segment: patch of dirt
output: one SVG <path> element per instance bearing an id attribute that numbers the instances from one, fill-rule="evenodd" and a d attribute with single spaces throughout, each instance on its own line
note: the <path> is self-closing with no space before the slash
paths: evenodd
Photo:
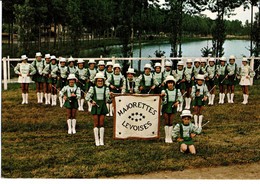
<path id="1" fill-rule="evenodd" d="M 255 179 L 260 179 L 260 162 L 258 162 L 251 164 L 239 165 L 229 166 L 225 166 L 206 168 L 191 169 L 187 169 L 182 171 L 164 171 L 149 173 L 142 175 L 127 175 L 115 177 L 115 178 L 122 179 L 252 179 L 257 180 Z"/>

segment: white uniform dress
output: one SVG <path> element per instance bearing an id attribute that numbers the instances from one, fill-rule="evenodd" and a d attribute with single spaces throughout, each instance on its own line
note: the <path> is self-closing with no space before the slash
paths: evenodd
<path id="1" fill-rule="evenodd" d="M 252 85 L 251 78 L 253 78 L 255 74 L 255 73 L 251 68 L 249 65 L 243 66 L 245 65 L 242 65 L 239 72 L 240 77 L 241 77 L 239 85 L 244 86 L 248 86 Z"/>
<path id="2" fill-rule="evenodd" d="M 21 74 L 18 79 L 18 83 L 31 83 L 32 81 L 30 76 L 28 76 L 28 72 L 30 75 L 34 75 L 36 72 L 36 70 L 31 64 L 27 63 L 18 63 L 16 67 L 14 69 L 15 73 L 19 75 Z"/>

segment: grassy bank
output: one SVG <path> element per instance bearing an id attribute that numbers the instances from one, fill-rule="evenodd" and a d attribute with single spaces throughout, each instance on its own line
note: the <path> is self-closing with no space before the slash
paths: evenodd
<path id="1" fill-rule="evenodd" d="M 36 96 L 33 85 L 30 86 L 29 105 L 20 105 L 21 101 L 20 87 L 16 84 L 9 85 L 9 90 L 2 93 L 2 177 L 7 178 L 88 178 L 115 177 L 118 175 L 147 173 L 153 171 L 169 170 L 174 171 L 184 170 L 188 168 L 207 167 L 224 166 L 249 163 L 260 161 L 260 151 L 259 147 L 260 129 L 259 113 L 260 95 L 260 82 L 256 80 L 256 84 L 250 88 L 249 105 L 241 105 L 242 95 L 239 86 L 236 87 L 235 104 L 216 105 L 213 107 L 206 106 L 204 111 L 205 121 L 209 120 L 211 122 L 203 128 L 203 133 L 195 138 L 195 142 L 197 149 L 197 155 L 181 154 L 177 143 L 169 144 L 164 143 L 163 124 L 160 130 L 161 138 L 157 140 L 144 141 L 142 140 L 113 140 L 113 127 L 112 118 L 106 118 L 105 123 L 105 146 L 99 147 L 94 146 L 92 118 L 87 112 L 78 112 L 77 123 L 77 134 L 73 135 L 68 135 L 64 108 L 36 105 Z M 175 118 L 174 123 L 179 122 L 179 112 Z"/>

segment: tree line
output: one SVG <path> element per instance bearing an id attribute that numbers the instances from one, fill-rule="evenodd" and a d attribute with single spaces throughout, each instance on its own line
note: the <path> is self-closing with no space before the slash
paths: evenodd
<path id="1" fill-rule="evenodd" d="M 240 20 L 230 21 L 224 20 L 224 15 L 232 15 L 234 9 L 241 6 L 248 7 L 257 5 L 257 0 L 165 0 L 165 4 L 160 4 L 158 0 L 54 0 L 10 0 L 8 1 L 3 1 L 3 32 L 8 33 L 7 39 L 8 45 L 6 49 L 10 56 L 18 56 L 24 53 L 33 57 L 36 51 L 48 52 L 57 55 L 72 55 L 76 57 L 80 57 L 80 51 L 89 47 L 103 47 L 105 56 L 107 51 L 106 44 L 122 44 L 121 52 L 123 57 L 131 57 L 133 54 L 133 45 L 135 41 L 141 46 L 142 39 L 154 39 L 158 37 L 168 39 L 171 45 L 171 57 L 182 56 L 181 45 L 184 37 L 211 36 L 213 45 L 212 54 L 218 57 L 224 55 L 223 45 L 227 34 L 238 35 L 253 35 L 255 48 L 254 47 L 255 54 L 259 54 L 259 12 L 255 17 L 255 21 L 251 32 L 251 25 L 248 21 L 244 26 Z M 217 13 L 217 18 L 213 20 L 200 13 L 206 9 Z"/>

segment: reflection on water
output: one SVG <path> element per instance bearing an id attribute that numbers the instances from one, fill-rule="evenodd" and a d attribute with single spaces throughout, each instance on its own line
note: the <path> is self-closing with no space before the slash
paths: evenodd
<path id="1" fill-rule="evenodd" d="M 235 55 L 237 59 L 237 64 L 240 65 L 243 56 L 249 56 L 250 53 L 248 49 L 250 48 L 250 41 L 248 40 L 226 40 L 224 44 L 224 55 L 227 59 L 230 55 Z M 182 53 L 183 57 L 201 57 L 201 49 L 204 47 L 212 47 L 212 43 L 211 40 L 205 40 L 201 41 L 183 43 L 182 46 Z M 165 56 L 168 57 L 170 56 L 171 48 L 169 43 L 162 43 L 164 44 L 152 45 L 143 45 L 142 50 L 142 57 L 147 57 L 152 56 L 150 57 L 155 57 L 154 53 L 155 53 L 156 50 L 160 50 L 165 52 Z M 137 46 L 134 50 L 134 57 L 139 57 L 139 49 Z M 151 61 L 142 61 L 141 65 L 141 69 L 142 69 L 144 65 Z M 137 61 L 134 61 L 133 66 L 136 70 L 138 67 Z"/>

